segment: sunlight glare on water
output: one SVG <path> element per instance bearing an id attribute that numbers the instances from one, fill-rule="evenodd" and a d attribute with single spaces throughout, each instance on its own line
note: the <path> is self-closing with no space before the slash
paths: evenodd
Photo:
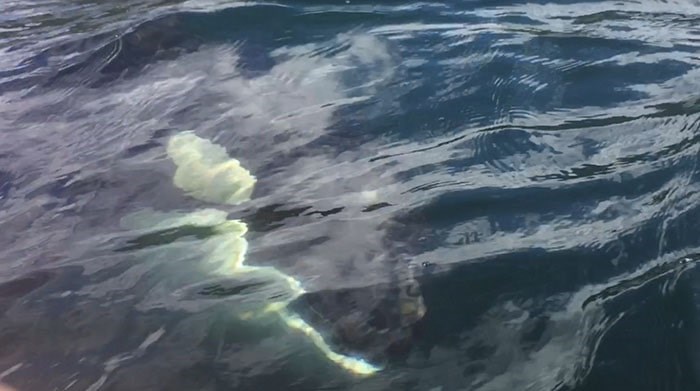
<path id="1" fill-rule="evenodd" d="M 700 257 L 698 147 L 700 127 L 700 5 L 697 1 L 516 1 L 380 2 L 357 1 L 245 2 L 209 0 L 81 1 L 20 0 L 3 3 L 0 17 L 0 383 L 25 390 L 322 390 L 694 390 L 700 374 L 700 275 L 695 267 Z"/>

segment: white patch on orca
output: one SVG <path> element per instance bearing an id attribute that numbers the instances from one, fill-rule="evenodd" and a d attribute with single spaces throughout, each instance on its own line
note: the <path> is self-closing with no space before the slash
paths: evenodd
<path id="1" fill-rule="evenodd" d="M 145 211 L 124 219 L 123 224 L 136 228 L 165 229 L 188 226 L 211 227 L 213 234 L 202 244 L 206 249 L 206 263 L 214 267 L 214 273 L 222 276 L 239 278 L 249 273 L 255 273 L 257 278 L 273 281 L 284 281 L 290 293 L 278 301 L 269 302 L 258 313 L 246 312 L 240 316 L 247 321 L 268 313 L 277 313 L 286 326 L 303 334 L 321 351 L 326 358 L 353 374 L 362 375 L 371 375 L 380 369 L 361 359 L 344 355 L 336 352 L 330 347 L 321 334 L 298 315 L 287 311 L 288 304 L 305 292 L 298 280 L 271 266 L 254 266 L 244 264 L 248 243 L 244 236 L 248 229 L 243 221 L 226 219 L 227 213 L 214 209 L 202 209 L 188 214 L 167 218 L 157 221 L 159 214 Z M 175 185 L 187 191 L 192 196 L 200 200 L 233 204 L 237 204 L 247 200 L 251 193 L 256 179 L 235 160 L 227 155 L 224 148 L 199 137 L 190 132 L 183 132 L 172 137 L 168 145 L 168 153 L 178 167 L 174 177 Z"/>
<path id="2" fill-rule="evenodd" d="M 184 132 L 170 138 L 167 149 L 168 155 L 177 166 L 174 178 L 174 185 L 186 191 L 188 195 L 203 201 L 233 205 L 249 200 L 255 184 L 256 179 L 249 171 L 242 167 L 239 161 L 228 156 L 224 148 L 198 136 L 191 132 Z"/>

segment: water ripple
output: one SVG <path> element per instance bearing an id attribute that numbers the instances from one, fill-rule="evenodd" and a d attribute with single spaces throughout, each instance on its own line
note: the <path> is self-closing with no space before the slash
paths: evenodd
<path id="1" fill-rule="evenodd" d="M 700 118 L 699 81 L 700 5 L 689 1 L 371 2 L 367 1 L 235 2 L 215 0 L 81 1 L 18 0 L 6 3 L 0 18 L 0 213 L 3 268 L 0 274 L 0 379 L 21 389 L 243 389 L 616 390 L 658 388 L 685 390 L 698 388 L 698 251 Z M 376 376 L 359 379 L 334 366 L 304 337 L 273 317 L 253 317 L 255 309 L 289 295 L 284 286 L 258 277 L 212 278 L 201 246 L 211 229 L 183 225 L 145 234 L 119 224 L 124 217 L 145 210 L 179 213 L 214 207 L 248 224 L 249 264 L 273 267 L 301 282 L 306 293 L 295 306 L 331 351 L 353 350 L 388 364 Z M 225 207 L 193 199 L 173 185 L 174 168 L 164 152 L 169 137 L 187 129 L 220 145 L 258 179 L 250 203 Z M 406 325 L 401 296 L 421 297 L 427 310 L 415 324 Z"/>

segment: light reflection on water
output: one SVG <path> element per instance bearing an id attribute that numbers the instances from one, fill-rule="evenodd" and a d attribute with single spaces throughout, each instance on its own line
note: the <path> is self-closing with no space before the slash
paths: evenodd
<path id="1" fill-rule="evenodd" d="M 394 4 L 306 2 L 280 5 L 220 2 L 74 2 L 22 1 L 9 4 L 0 19 L 0 241 L 4 268 L 0 273 L 0 380 L 22 389 L 329 389 L 555 390 L 690 389 L 697 386 L 697 216 L 698 53 L 700 8 L 691 2 L 428 3 Z M 183 229 L 144 238 L 119 223 L 127 216 L 147 210 L 182 214 L 213 207 L 248 225 L 246 264 L 275 268 L 299 281 L 307 292 L 291 306 L 338 351 L 383 362 L 383 369 L 373 377 L 357 378 L 328 362 L 304 333 L 292 333 L 278 316 L 251 321 L 239 317 L 253 307 L 279 299 L 280 287 L 253 279 L 215 277 L 203 265 L 208 232 Z M 173 185 L 175 167 L 165 152 L 168 139 L 186 129 L 219 144 L 258 179 L 249 201 L 227 206 L 195 198 Z M 416 279 L 426 314 L 414 323 L 401 320 L 402 296 Z"/>

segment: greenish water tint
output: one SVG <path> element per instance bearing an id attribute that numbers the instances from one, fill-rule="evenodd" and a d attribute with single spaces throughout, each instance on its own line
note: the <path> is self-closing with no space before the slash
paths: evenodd
<path id="1" fill-rule="evenodd" d="M 204 390 L 692 390 L 700 387 L 700 317 L 698 137 L 700 130 L 700 5 L 692 1 L 489 1 L 414 2 L 316 1 L 266 3 L 207 0 L 157 1 L 22 0 L 2 4 L 0 15 L 0 344 L 0 382 L 24 389 L 133 390 L 199 389 Z M 168 140 L 185 130 L 222 147 L 200 156 L 223 170 L 218 177 L 199 165 L 201 175 L 173 182 L 183 163 L 168 158 Z M 247 242 L 244 273 L 218 273 L 218 262 L 239 251 L 216 245 L 222 221 L 243 229 L 230 243 Z M 382 369 L 370 376 L 357 376 L 328 359 L 334 353 Z M 179 218 L 214 208 L 214 221 L 175 225 Z M 222 186 L 242 166 L 250 179 L 245 186 Z M 206 189 L 218 189 L 222 197 L 205 198 Z M 300 285 L 292 293 L 285 275 Z"/>

